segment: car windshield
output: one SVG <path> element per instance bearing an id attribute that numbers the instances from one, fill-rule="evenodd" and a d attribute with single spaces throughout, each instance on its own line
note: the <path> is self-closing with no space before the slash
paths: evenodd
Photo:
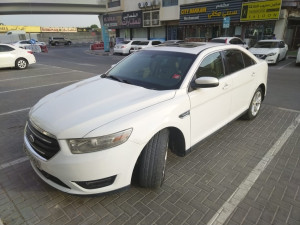
<path id="1" fill-rule="evenodd" d="M 217 43 L 226 43 L 226 39 L 214 39 L 210 40 L 210 42 Z"/>
<path id="2" fill-rule="evenodd" d="M 279 46 L 279 42 L 273 42 L 275 41 L 271 42 L 273 41 L 269 41 L 267 42 L 257 42 L 254 46 L 254 48 L 278 48 Z"/>
<path id="3" fill-rule="evenodd" d="M 196 55 L 185 53 L 170 52 L 160 51 L 154 51 L 143 51 L 137 52 L 130 56 L 126 58 L 114 67 L 109 71 L 106 77 L 112 76 L 114 78 L 118 78 L 124 82 L 143 87 L 148 89 L 163 90 L 170 90 L 179 88 L 187 73 L 190 67 L 194 61 L 196 57 Z"/>
<path id="4" fill-rule="evenodd" d="M 138 43 L 136 44 L 138 45 L 148 45 L 149 43 L 149 41 L 142 41 Z"/>

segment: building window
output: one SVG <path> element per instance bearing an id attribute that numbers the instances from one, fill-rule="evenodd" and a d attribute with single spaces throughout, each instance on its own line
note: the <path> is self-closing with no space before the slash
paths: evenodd
<path id="1" fill-rule="evenodd" d="M 162 5 L 163 7 L 172 6 L 178 5 L 178 0 L 162 0 Z"/>
<path id="2" fill-rule="evenodd" d="M 120 0 L 109 0 L 108 3 L 108 8 L 119 7 L 120 5 Z"/>
<path id="3" fill-rule="evenodd" d="M 160 26 L 159 10 L 158 12 L 158 10 L 156 11 L 151 11 L 143 12 L 143 26 L 145 27 Z"/>

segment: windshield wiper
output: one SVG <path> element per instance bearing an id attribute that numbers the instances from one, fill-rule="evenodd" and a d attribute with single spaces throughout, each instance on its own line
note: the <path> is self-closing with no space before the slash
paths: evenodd
<path id="1" fill-rule="evenodd" d="M 122 83 L 133 84 L 129 81 L 124 79 L 122 79 L 116 76 L 112 75 L 107 75 L 104 77 L 108 78 L 118 81 Z"/>

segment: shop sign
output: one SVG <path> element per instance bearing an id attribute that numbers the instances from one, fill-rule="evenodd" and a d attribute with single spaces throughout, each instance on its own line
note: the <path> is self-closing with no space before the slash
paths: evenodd
<path id="1" fill-rule="evenodd" d="M 26 32 L 27 33 L 40 33 L 41 31 L 39 26 L 22 26 L 6 25 L 8 26 L 4 25 L 0 25 L 0 33 L 5 33 L 9 31 L 16 30 L 22 30 Z"/>
<path id="2" fill-rule="evenodd" d="M 240 22 L 254 21 L 271 20 L 276 20 L 279 18 L 281 6 L 281 0 L 269 0 L 267 1 L 253 2 L 243 3 L 242 6 Z"/>
<path id="3" fill-rule="evenodd" d="M 77 28 L 75 27 L 41 27 L 41 32 L 77 32 Z"/>
<path id="4" fill-rule="evenodd" d="M 225 17 L 223 20 L 223 28 L 229 28 L 230 26 L 230 17 Z"/>
<path id="5" fill-rule="evenodd" d="M 103 15 L 103 19 L 104 25 L 105 26 L 111 29 L 126 28 L 134 28 L 141 27 L 143 26 L 142 19 L 142 11 L 133 11 L 129 12 L 119 13 L 115 14 Z"/>
<path id="6" fill-rule="evenodd" d="M 183 25 L 195 24 L 218 23 L 223 23 L 223 19 L 226 17 L 230 17 L 230 21 L 240 21 L 240 15 L 242 0 L 229 0 L 227 1 L 221 1 L 207 2 L 195 4 L 183 5 L 180 6 L 180 24 Z"/>

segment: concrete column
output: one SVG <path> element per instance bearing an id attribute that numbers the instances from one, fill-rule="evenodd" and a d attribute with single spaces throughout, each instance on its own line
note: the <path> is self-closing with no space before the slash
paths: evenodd
<path id="1" fill-rule="evenodd" d="M 105 26 L 104 25 L 103 19 L 103 15 L 99 15 L 98 17 L 100 22 L 102 37 L 102 41 L 104 42 L 104 51 L 106 52 L 110 52 L 110 48 L 108 28 Z"/>

